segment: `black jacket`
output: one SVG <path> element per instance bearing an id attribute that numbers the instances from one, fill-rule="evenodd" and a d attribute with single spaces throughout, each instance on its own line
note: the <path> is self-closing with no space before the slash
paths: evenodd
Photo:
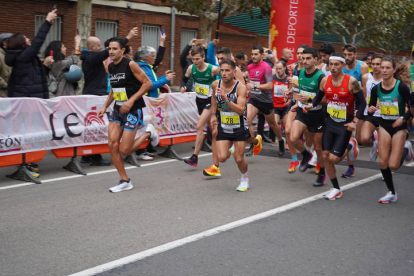
<path id="1" fill-rule="evenodd" d="M 6 64 L 13 67 L 11 75 L 9 79 L 8 88 L 8 97 L 35 97 L 47 99 L 49 95 L 45 70 L 44 66 L 37 55 L 41 48 L 51 27 L 51 22 L 45 21 L 40 28 L 35 38 L 32 40 L 31 45 L 22 50 L 7 50 L 5 60 Z"/>

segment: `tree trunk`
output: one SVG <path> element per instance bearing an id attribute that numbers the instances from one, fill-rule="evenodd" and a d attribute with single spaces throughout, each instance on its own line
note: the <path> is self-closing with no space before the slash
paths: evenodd
<path id="1" fill-rule="evenodd" d="M 91 34 L 91 30 L 92 4 L 92 0 L 78 0 L 77 3 L 77 28 L 81 37 L 81 46 L 82 48 L 86 48 L 86 40 Z"/>
<path id="2" fill-rule="evenodd" d="M 215 23 L 216 19 L 209 18 L 206 16 L 201 15 L 199 16 L 200 22 L 200 27 L 199 29 L 201 34 L 201 38 L 205 39 L 208 43 L 211 40 L 212 30 Z"/>

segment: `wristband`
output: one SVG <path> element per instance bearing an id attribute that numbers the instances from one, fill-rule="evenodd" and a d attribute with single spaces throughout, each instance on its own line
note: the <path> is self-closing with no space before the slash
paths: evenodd
<path id="1" fill-rule="evenodd" d="M 402 116 L 398 118 L 402 119 L 403 122 L 405 122 L 405 120 L 404 116 Z"/>
<path id="2" fill-rule="evenodd" d="M 226 104 L 230 102 L 230 100 L 228 98 L 227 100 L 222 102 L 222 104 Z"/>

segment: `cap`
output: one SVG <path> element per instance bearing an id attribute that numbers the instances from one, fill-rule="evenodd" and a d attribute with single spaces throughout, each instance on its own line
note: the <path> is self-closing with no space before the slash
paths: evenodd
<path id="1" fill-rule="evenodd" d="M 4 39 L 8 39 L 9 38 L 14 34 L 10 33 L 1 33 L 0 36 L 0 43 L 3 42 Z"/>

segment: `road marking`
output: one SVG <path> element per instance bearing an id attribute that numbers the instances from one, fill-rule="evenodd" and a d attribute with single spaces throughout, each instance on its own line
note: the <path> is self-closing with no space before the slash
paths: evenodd
<path id="1" fill-rule="evenodd" d="M 109 169 L 107 170 L 92 172 L 87 173 L 87 175 L 83 175 L 77 174 L 61 177 L 50 179 L 42 180 L 42 184 L 46 183 L 53 182 L 70 179 L 81 177 L 84 177 L 96 175 L 114 172 L 118 171 L 115 169 Z M 27 183 L 17 184 L 1 187 L 0 186 L 0 190 L 4 190 L 16 188 L 33 185 L 42 185 L 31 182 Z M 158 165 L 167 163 L 172 162 L 181 161 L 177 159 L 172 159 L 170 160 L 166 160 L 155 162 L 140 165 L 140 167 L 143 167 Z M 133 166 L 129 166 L 125 167 L 126 170 L 130 169 L 139 168 L 139 167 Z M 212 154 L 210 153 L 205 153 L 207 154 L 202 154 L 197 157 L 202 157 L 209 156 Z"/>
<path id="2" fill-rule="evenodd" d="M 159 254 L 195 241 L 221 233 L 256 221 L 281 213 L 301 206 L 315 201 L 324 198 L 324 195 L 328 192 L 324 192 L 319 194 L 270 210 L 239 220 L 199 233 L 152 248 L 126 257 L 113 261 L 82 271 L 69 275 L 70 276 L 87 276 L 99 274 L 116 268 L 125 265 L 135 262 L 154 255 Z M 361 185 L 379 178 L 383 175 L 377 174 L 370 177 L 356 181 L 340 188 L 343 190 L 347 190 Z M 414 162 L 408 165 L 413 166 Z"/>

